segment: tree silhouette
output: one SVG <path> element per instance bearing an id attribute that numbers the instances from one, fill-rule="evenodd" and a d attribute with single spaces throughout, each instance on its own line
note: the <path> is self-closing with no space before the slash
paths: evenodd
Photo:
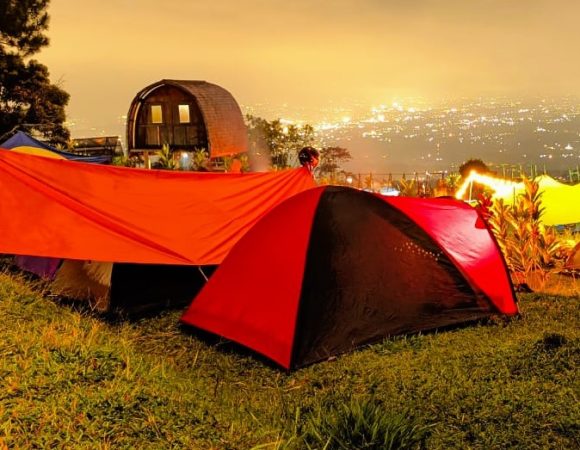
<path id="1" fill-rule="evenodd" d="M 298 152 L 304 147 L 311 146 L 314 140 L 314 130 L 312 126 L 307 124 L 302 126 L 294 124 L 285 124 L 279 119 L 271 121 L 247 114 L 246 119 L 248 129 L 250 157 L 267 153 L 271 159 L 271 165 L 275 168 L 280 169 L 294 166 L 298 164 Z"/>
<path id="2" fill-rule="evenodd" d="M 69 94 L 56 85 L 50 83 L 48 68 L 30 57 L 50 43 L 44 32 L 48 29 L 49 16 L 46 11 L 50 0 L 1 0 L 0 5 L 0 139 L 5 139 L 13 130 L 38 131 L 46 140 L 54 145 L 66 146 L 70 136 L 69 131 L 64 127 L 65 115 L 65 108 L 69 100 Z"/>
<path id="3" fill-rule="evenodd" d="M 349 161 L 353 158 L 348 149 L 336 146 L 325 147 L 320 150 L 320 159 L 319 172 L 321 176 L 325 176 L 335 178 L 337 171 L 341 168 L 341 164 Z"/>
<path id="4" fill-rule="evenodd" d="M 466 178 L 469 176 L 470 172 L 474 170 L 481 174 L 489 173 L 490 171 L 487 165 L 480 159 L 474 158 L 468 160 L 461 164 L 459 168 L 459 172 L 462 178 Z"/>

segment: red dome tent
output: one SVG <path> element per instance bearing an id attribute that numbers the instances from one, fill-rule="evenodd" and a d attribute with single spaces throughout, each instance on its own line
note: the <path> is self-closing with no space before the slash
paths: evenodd
<path id="1" fill-rule="evenodd" d="M 431 329 L 479 319 L 497 313 L 513 315 L 518 313 L 512 286 L 502 257 L 496 243 L 475 209 L 452 199 L 385 198 L 353 189 L 337 187 L 321 187 L 298 194 L 279 205 L 257 223 L 236 245 L 182 317 L 182 322 L 225 337 L 259 352 L 287 369 L 300 367 L 392 335 Z"/>

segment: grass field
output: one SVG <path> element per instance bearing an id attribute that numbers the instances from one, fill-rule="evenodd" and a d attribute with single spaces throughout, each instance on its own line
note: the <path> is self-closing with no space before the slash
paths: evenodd
<path id="1" fill-rule="evenodd" d="M 208 343 L 178 327 L 179 311 L 134 322 L 109 322 L 47 299 L 38 288 L 15 275 L 0 272 L 0 448 L 152 448 L 232 449 L 321 448 L 333 432 L 356 440 L 355 431 L 365 432 L 364 427 L 398 433 L 408 448 L 477 448 L 568 449 L 580 447 L 580 384 L 578 374 L 580 359 L 580 298 L 531 294 L 520 296 L 521 317 L 508 321 L 501 320 L 432 334 L 393 339 L 289 374 L 265 364 L 259 358 L 222 343 Z"/>

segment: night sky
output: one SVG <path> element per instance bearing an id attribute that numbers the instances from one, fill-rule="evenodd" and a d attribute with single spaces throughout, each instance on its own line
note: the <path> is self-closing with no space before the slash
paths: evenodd
<path id="1" fill-rule="evenodd" d="M 580 41 L 580 0 L 290 0 L 286 2 L 275 0 L 52 0 L 49 10 L 51 17 L 49 36 L 52 43 L 36 57 L 49 67 L 52 80 L 60 83 L 72 95 L 68 115 L 103 127 L 127 111 L 131 99 L 143 87 L 162 78 L 197 79 L 213 82 L 229 89 L 241 104 L 287 104 L 312 108 L 332 102 L 357 101 L 370 104 L 415 96 L 436 100 L 449 97 L 501 95 L 580 95 L 580 59 L 577 54 Z"/>

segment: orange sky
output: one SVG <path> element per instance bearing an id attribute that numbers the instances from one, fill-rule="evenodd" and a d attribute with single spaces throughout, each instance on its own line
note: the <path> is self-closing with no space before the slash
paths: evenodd
<path id="1" fill-rule="evenodd" d="M 231 91 L 239 102 L 246 105 L 258 102 L 313 107 L 347 99 L 372 104 L 390 101 L 393 97 L 420 96 L 434 98 L 495 94 L 522 95 L 580 95 L 580 59 L 577 55 L 580 38 L 580 0 L 357 0 L 145 0 L 51 0 L 50 46 L 36 57 L 49 67 L 53 81 L 60 81 L 72 97 L 68 111 L 70 116 L 103 128 L 125 113 L 133 96 L 143 87 L 162 78 L 201 79 L 216 83 Z"/>

